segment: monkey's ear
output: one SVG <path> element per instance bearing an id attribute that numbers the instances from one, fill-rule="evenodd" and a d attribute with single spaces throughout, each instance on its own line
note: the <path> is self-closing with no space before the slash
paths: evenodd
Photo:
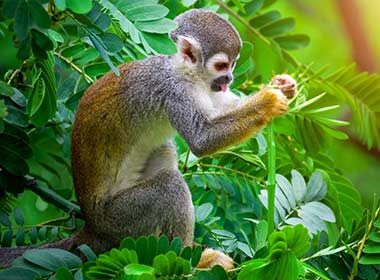
<path id="1" fill-rule="evenodd" d="M 178 36 L 177 39 L 176 43 L 178 51 L 178 55 L 186 62 L 193 64 L 196 64 L 200 58 L 200 54 L 201 50 L 200 45 L 196 40 L 189 37 L 182 36 Z"/>

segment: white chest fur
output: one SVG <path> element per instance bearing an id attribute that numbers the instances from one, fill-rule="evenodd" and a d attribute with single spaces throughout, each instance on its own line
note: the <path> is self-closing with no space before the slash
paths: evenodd
<path id="1" fill-rule="evenodd" d="M 139 132 L 138 140 L 129 150 L 119 168 L 113 187 L 108 191 L 111 193 L 115 193 L 122 189 L 133 187 L 141 181 L 141 173 L 146 165 L 150 155 L 159 147 L 167 142 L 169 138 L 174 137 L 175 131 L 166 117 L 162 117 L 154 120 L 150 120 L 145 127 L 143 131 Z M 162 159 L 163 167 L 167 167 L 169 160 Z M 176 159 L 174 154 L 174 160 L 170 159 L 170 164 L 176 165 Z M 161 167 L 157 166 L 157 170 Z"/>
<path id="2" fill-rule="evenodd" d="M 205 86 L 197 85 L 192 94 L 195 100 L 202 111 L 206 113 L 209 118 L 214 118 L 224 114 L 237 108 L 240 102 L 240 99 L 228 89 L 226 92 L 214 92 Z"/>

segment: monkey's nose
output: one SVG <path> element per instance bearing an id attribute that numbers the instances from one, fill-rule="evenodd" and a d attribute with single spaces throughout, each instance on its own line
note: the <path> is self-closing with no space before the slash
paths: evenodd
<path id="1" fill-rule="evenodd" d="M 232 74 L 228 73 L 230 74 L 225 75 L 224 78 L 224 82 L 227 84 L 232 81 L 233 77 Z"/>

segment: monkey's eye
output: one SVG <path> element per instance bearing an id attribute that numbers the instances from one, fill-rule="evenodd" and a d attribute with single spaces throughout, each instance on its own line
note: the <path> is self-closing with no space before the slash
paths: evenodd
<path id="1" fill-rule="evenodd" d="M 215 63 L 214 66 L 217 71 L 221 71 L 229 69 L 228 68 L 228 63 L 224 62 L 217 62 L 219 63 Z"/>

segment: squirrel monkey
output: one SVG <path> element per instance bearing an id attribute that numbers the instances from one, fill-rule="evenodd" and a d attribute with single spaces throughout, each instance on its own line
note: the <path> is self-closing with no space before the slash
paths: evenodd
<path id="1" fill-rule="evenodd" d="M 177 132 L 185 139 L 193 153 L 198 156 L 207 155 L 243 141 L 257 132 L 274 117 L 287 112 L 287 98 L 278 90 L 263 89 L 243 102 L 228 89 L 233 79 L 232 73 L 242 45 L 238 31 L 227 21 L 209 10 L 193 9 L 175 18 L 178 28 L 169 34 L 177 46 L 178 52 L 172 56 L 156 56 L 122 65 L 119 77 L 110 71 L 89 88 L 81 100 L 72 131 L 72 167 L 76 194 L 86 222 L 85 230 L 91 238 L 88 242 L 98 253 L 117 245 L 126 236 L 136 237 L 144 235 L 166 235 L 170 238 L 180 237 L 185 246 L 193 244 L 194 216 L 190 191 L 177 167 L 177 154 L 171 139 Z M 294 90 L 296 81 L 286 75 L 280 79 L 275 77 L 272 83 Z M 224 259 L 218 262 L 228 268 L 232 268 L 232 260 L 208 249 L 205 254 Z M 204 266 L 216 264 L 205 255 L 203 259 Z"/>
<path id="2" fill-rule="evenodd" d="M 190 191 L 177 167 L 177 153 L 171 140 L 177 131 L 185 140 L 193 153 L 198 156 L 207 155 L 241 142 L 256 133 L 274 117 L 287 112 L 287 100 L 283 92 L 290 96 L 295 93 L 296 82 L 287 75 L 275 76 L 271 83 L 279 86 L 280 90 L 266 88 L 242 101 L 228 89 L 233 79 L 232 73 L 242 45 L 239 34 L 230 23 L 215 13 L 207 10 L 193 9 L 175 18 L 178 27 L 169 35 L 177 45 L 178 53 L 172 56 L 155 56 L 119 66 L 120 77 L 110 72 L 89 87 L 80 102 L 72 132 L 72 168 L 76 195 L 86 223 L 84 231 L 79 233 L 71 244 L 86 243 L 99 253 L 119 245 L 121 239 L 127 236 L 136 237 L 144 235 L 166 235 L 170 238 L 181 237 L 184 246 L 193 245 L 194 215 Z M 228 269 L 233 267 L 232 260 L 221 252 L 207 249 L 202 256 L 199 266 L 205 268 L 219 263 Z"/>

